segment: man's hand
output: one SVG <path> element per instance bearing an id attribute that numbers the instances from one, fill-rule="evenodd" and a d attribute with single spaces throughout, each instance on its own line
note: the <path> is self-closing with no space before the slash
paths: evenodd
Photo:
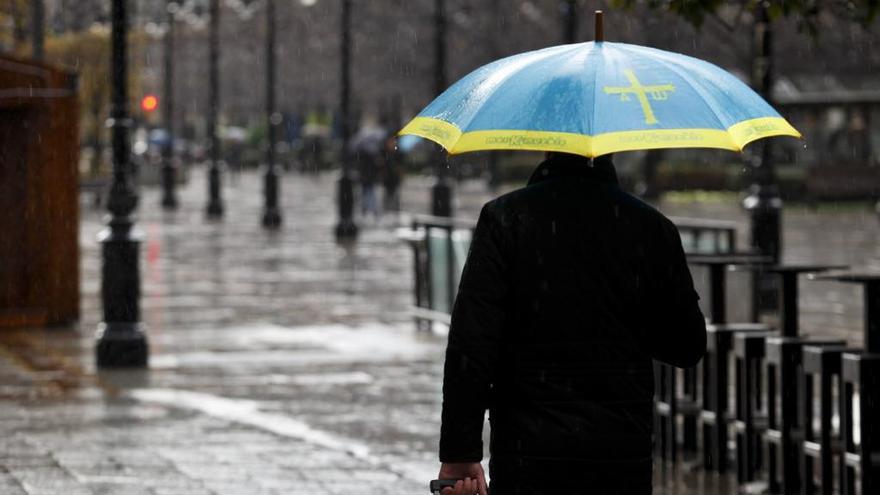
<path id="1" fill-rule="evenodd" d="M 474 463 L 443 463 L 439 472 L 438 479 L 459 479 L 454 488 L 444 488 L 441 495 L 488 495 L 487 486 L 483 469 L 481 463 L 478 462 Z"/>

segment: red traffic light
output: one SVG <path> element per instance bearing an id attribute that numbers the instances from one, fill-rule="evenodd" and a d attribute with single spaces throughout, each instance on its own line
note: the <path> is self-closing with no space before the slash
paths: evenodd
<path id="1" fill-rule="evenodd" d="M 142 98 L 141 104 L 141 108 L 146 112 L 151 112 L 155 110 L 158 106 L 159 102 L 158 103 L 158 98 L 154 95 L 147 95 Z"/>

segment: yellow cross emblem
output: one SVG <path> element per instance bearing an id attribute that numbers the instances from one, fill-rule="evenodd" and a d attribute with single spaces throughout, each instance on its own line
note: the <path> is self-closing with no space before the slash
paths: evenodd
<path id="1" fill-rule="evenodd" d="M 654 102 L 668 99 L 668 93 L 675 90 L 674 86 L 670 84 L 643 86 L 636 77 L 633 71 L 629 69 L 625 69 L 624 74 L 629 81 L 631 85 L 627 87 L 614 87 L 608 86 L 604 87 L 604 92 L 610 95 L 614 94 L 619 95 L 621 101 L 630 101 L 630 95 L 634 94 L 641 105 L 645 118 L 645 124 L 654 124 L 658 123 L 650 104 L 648 97 L 649 93 Z"/>

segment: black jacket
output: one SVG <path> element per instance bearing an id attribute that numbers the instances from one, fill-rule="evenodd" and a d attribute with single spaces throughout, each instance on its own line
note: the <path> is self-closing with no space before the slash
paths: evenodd
<path id="1" fill-rule="evenodd" d="M 539 166 L 526 187 L 488 202 L 481 211 L 454 306 L 445 363 L 440 458 L 442 462 L 471 462 L 483 459 L 482 428 L 485 410 L 491 410 L 490 470 L 493 495 L 587 493 L 651 493 L 653 358 L 681 367 L 694 366 L 705 353 L 705 326 L 676 227 L 658 211 L 620 190 L 611 160 L 591 162 L 577 156 L 556 154 Z"/>

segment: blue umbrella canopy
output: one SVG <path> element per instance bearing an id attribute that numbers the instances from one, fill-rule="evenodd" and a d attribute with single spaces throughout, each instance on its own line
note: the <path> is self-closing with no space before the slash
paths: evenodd
<path id="1" fill-rule="evenodd" d="M 436 142 L 452 154 L 484 150 L 522 150 L 559 151 L 592 157 L 620 151 L 665 148 L 717 148 L 740 151 L 751 141 L 772 136 L 801 137 L 799 133 L 764 100 L 738 78 L 713 64 L 688 56 L 636 45 L 598 41 L 552 47 L 507 57 L 477 69 L 446 90 L 400 131 L 400 135 L 416 135 Z"/>

